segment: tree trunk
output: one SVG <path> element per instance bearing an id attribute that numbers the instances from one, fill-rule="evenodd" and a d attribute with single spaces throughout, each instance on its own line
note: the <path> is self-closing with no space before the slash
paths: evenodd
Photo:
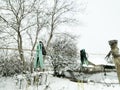
<path id="1" fill-rule="evenodd" d="M 19 30 L 18 30 L 17 34 L 18 32 L 18 50 L 20 58 L 23 63 L 23 70 L 25 70 L 26 69 L 25 62 L 23 49 L 22 44 L 22 37 Z"/>
<path id="2" fill-rule="evenodd" d="M 31 52 L 31 56 L 30 61 L 31 59 L 30 68 L 31 73 L 33 73 L 33 68 L 34 58 L 33 51 L 34 53 L 33 49 Z"/>

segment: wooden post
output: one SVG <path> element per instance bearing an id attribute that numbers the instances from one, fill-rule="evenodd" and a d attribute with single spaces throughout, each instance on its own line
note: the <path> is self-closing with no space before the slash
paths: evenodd
<path id="1" fill-rule="evenodd" d="M 112 53 L 114 64 L 115 62 L 116 71 L 117 69 L 117 74 L 119 82 L 120 84 L 120 59 L 119 48 L 117 47 L 118 41 L 116 40 L 111 40 L 110 39 L 109 44 L 111 48 L 111 50 L 107 56 L 108 58 Z"/>

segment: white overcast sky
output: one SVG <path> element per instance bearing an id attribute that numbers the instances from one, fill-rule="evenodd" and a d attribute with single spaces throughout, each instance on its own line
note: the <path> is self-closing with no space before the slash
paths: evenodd
<path id="1" fill-rule="evenodd" d="M 79 20 L 80 20 L 86 25 L 79 25 L 80 23 L 79 24 L 75 26 L 69 27 L 71 30 L 73 32 L 80 36 L 78 40 L 78 45 L 79 49 L 85 48 L 88 53 L 99 53 L 106 54 L 110 49 L 109 44 L 108 46 L 108 41 L 114 39 L 115 39 L 119 40 L 118 47 L 120 48 L 120 16 L 120 0 L 81 0 L 87 2 L 87 8 L 84 14 L 78 14 Z"/>

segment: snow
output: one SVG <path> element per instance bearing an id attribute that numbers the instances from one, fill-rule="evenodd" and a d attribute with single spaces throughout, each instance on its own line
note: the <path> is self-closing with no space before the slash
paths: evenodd
<path id="1" fill-rule="evenodd" d="M 13 78 L 9 77 L 5 78 L 6 77 L 2 77 L 1 79 L 0 77 L 0 90 L 16 90 L 16 89 L 15 80 L 14 82 Z"/>
<path id="2" fill-rule="evenodd" d="M 88 75 L 88 83 L 78 82 L 73 82 L 68 79 L 64 78 L 60 78 L 54 77 L 53 76 L 49 74 L 47 77 L 47 82 L 46 82 L 41 85 L 30 85 L 26 84 L 25 80 L 22 84 L 22 85 L 21 89 L 20 88 L 16 81 L 14 77 L 1 77 L 0 80 L 1 84 L 0 82 L 0 90 L 115 90 L 120 90 L 120 84 L 119 86 L 116 72 L 110 72 L 105 76 L 104 77 L 104 73 L 99 73 L 91 75 Z M 21 74 L 19 77 L 21 78 Z"/>

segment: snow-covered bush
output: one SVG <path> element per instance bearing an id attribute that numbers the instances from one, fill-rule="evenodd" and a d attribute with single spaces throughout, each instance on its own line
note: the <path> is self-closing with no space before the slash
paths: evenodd
<path id="1" fill-rule="evenodd" d="M 22 64 L 20 60 L 14 60 L 10 59 L 12 60 L 3 60 L 5 61 L 1 60 L 0 62 L 1 66 L 0 74 L 1 72 L 2 76 L 10 76 L 18 73 L 22 73 L 20 72 L 24 69 L 23 68 Z"/>
<path id="2" fill-rule="evenodd" d="M 2 61 L 4 60 L 0 61 L 0 66 L 1 64 L 0 69 L 0 74 L 3 76 L 11 76 L 15 74 L 19 74 L 23 72 L 23 66 L 22 61 L 18 60 L 14 60 L 10 59 L 12 60 L 6 60 Z M 29 63 L 26 63 L 26 68 L 29 68 L 30 67 Z"/>
<path id="3" fill-rule="evenodd" d="M 48 52 L 51 58 L 51 62 L 53 67 L 54 73 L 54 75 L 60 75 L 58 74 L 62 73 L 63 70 L 72 70 L 76 67 L 77 61 L 77 48 L 75 40 L 76 39 L 71 37 L 65 36 L 60 36 L 62 37 L 57 37 L 53 42 L 51 45 L 51 50 Z"/>
<path id="4" fill-rule="evenodd" d="M 19 56 L 18 51 L 10 49 L 2 49 L 0 52 L 0 75 L 5 76 L 11 76 L 12 75 L 21 73 L 25 71 L 23 68 L 23 61 L 20 60 Z M 26 58 L 25 66 L 26 64 L 26 71 L 29 71 L 30 69 L 30 67 L 29 56 L 25 54 L 26 56 L 25 60 Z M 27 51 L 26 53 L 28 53 Z"/>

